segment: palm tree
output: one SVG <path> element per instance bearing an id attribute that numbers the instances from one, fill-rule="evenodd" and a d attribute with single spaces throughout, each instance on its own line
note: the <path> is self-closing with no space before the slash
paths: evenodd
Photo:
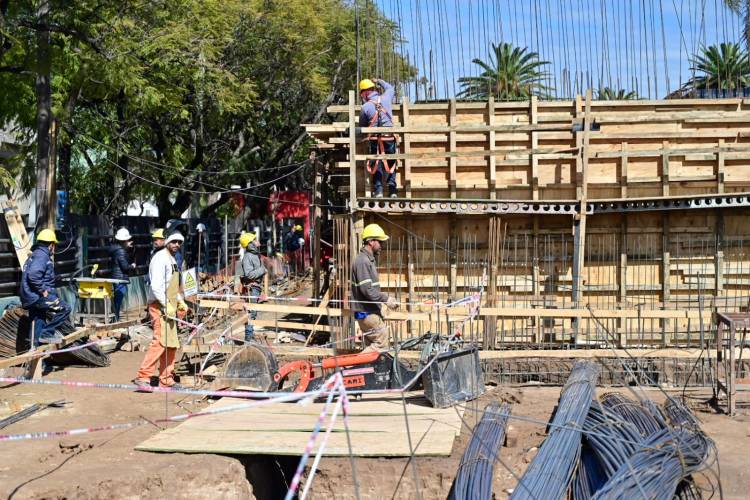
<path id="1" fill-rule="evenodd" d="M 603 87 L 598 90 L 597 99 L 600 100 L 635 100 L 640 98 L 636 91 L 627 91 L 624 89 L 615 89 L 608 87 Z"/>
<path id="2" fill-rule="evenodd" d="M 702 48 L 699 54 L 694 55 L 691 59 L 691 71 L 702 73 L 688 80 L 683 89 L 690 92 L 701 89 L 740 89 L 750 86 L 750 59 L 747 52 L 737 43 L 721 43 L 718 47 L 714 45 Z"/>
<path id="3" fill-rule="evenodd" d="M 728 8 L 743 18 L 742 33 L 742 37 L 745 42 L 747 48 L 750 50 L 750 0 L 724 0 L 724 2 Z"/>
<path id="4" fill-rule="evenodd" d="M 473 63 L 481 67 L 483 71 L 478 77 L 462 77 L 457 80 L 462 88 L 457 97 L 477 99 L 486 99 L 491 95 L 498 99 L 504 100 L 517 99 L 527 99 L 533 95 L 547 98 L 550 88 L 541 82 L 550 75 L 542 70 L 550 62 L 540 60 L 537 52 L 528 52 L 526 48 L 515 47 L 510 43 L 502 42 L 498 45 L 492 44 L 492 53 L 489 62 L 485 62 L 477 58 L 473 59 Z"/>

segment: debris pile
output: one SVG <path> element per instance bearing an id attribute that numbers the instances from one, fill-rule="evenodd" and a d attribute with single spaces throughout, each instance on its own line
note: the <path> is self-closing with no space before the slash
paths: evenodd
<path id="1" fill-rule="evenodd" d="M 7 308 L 0 320 L 0 357 L 5 358 L 13 357 L 28 351 L 30 347 L 29 336 L 31 325 L 27 311 L 20 307 Z M 92 344 L 83 348 L 50 355 L 51 362 L 58 365 L 82 365 L 98 367 L 110 366 L 110 358 L 98 345 Z M 64 336 L 74 332 L 76 327 L 68 320 L 59 327 L 57 332 Z M 73 348 L 90 342 L 84 338 L 71 343 L 65 348 Z"/>

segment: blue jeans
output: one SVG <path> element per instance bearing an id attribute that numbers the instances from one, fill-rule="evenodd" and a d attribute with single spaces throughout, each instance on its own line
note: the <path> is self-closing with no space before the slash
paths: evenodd
<path id="1" fill-rule="evenodd" d="M 29 317 L 33 325 L 32 342 L 32 347 L 37 347 L 39 344 L 38 340 L 41 338 L 49 338 L 54 336 L 57 328 L 62 325 L 69 316 L 71 312 L 71 307 L 61 299 L 58 304 L 54 305 L 57 297 L 51 295 L 46 298 L 42 297 L 35 303 L 28 307 Z"/>
<path id="2" fill-rule="evenodd" d="M 397 189 L 396 178 L 396 169 L 394 168 L 392 173 L 386 173 L 383 160 L 377 160 L 377 168 L 372 177 L 374 194 L 383 194 L 383 177 L 386 176 L 386 183 L 389 189 L 389 194 L 396 194 Z M 385 154 L 396 154 L 396 141 L 392 140 L 383 142 Z M 378 142 L 374 140 L 369 141 L 369 154 L 378 154 Z M 397 160 L 384 160 L 388 163 L 389 168 L 393 168 Z"/>
<path id="3" fill-rule="evenodd" d="M 125 296 L 127 292 L 127 284 L 115 284 L 113 288 L 114 294 L 113 300 L 114 304 L 114 318 L 116 322 L 120 320 L 120 312 L 123 301 Z"/>
<path id="4" fill-rule="evenodd" d="M 248 311 L 248 323 L 245 328 L 245 341 L 249 342 L 254 340 L 254 327 L 251 322 L 257 318 L 257 310 Z M 259 301 L 258 297 L 261 293 L 261 289 L 250 288 L 250 295 L 256 297 L 250 299 L 250 303 L 258 303 Z"/>

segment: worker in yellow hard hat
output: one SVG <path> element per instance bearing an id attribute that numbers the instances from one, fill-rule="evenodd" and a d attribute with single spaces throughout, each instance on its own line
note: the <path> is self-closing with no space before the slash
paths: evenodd
<path id="1" fill-rule="evenodd" d="M 377 224 L 369 224 L 364 229 L 361 236 L 363 245 L 352 265 L 351 276 L 352 305 L 362 336 L 365 351 L 380 350 L 388 347 L 388 331 L 383 318 L 382 305 L 394 309 L 398 307 L 398 303 L 396 299 L 382 292 L 377 269 L 376 259 L 382 249 L 382 243 L 390 239 L 382 227 Z"/>
<path id="2" fill-rule="evenodd" d="M 254 232 L 243 232 L 239 238 L 240 246 L 245 249 L 240 268 L 240 278 L 243 288 L 243 295 L 249 295 L 250 303 L 257 303 L 262 293 L 262 280 L 267 271 L 263 264 L 260 253 L 260 242 Z M 257 310 L 248 309 L 248 322 L 245 328 L 245 342 L 249 342 L 254 341 L 254 327 L 252 323 L 257 317 Z"/>
<path id="3" fill-rule="evenodd" d="M 152 258 L 155 253 L 163 248 L 165 244 L 165 240 L 164 231 L 162 228 L 156 228 L 151 234 L 153 248 L 152 246 L 151 256 Z"/>
<path id="4" fill-rule="evenodd" d="M 29 316 L 32 322 L 31 345 L 35 347 L 42 343 L 58 343 L 63 341 L 62 335 L 56 331 L 68 318 L 71 312 L 70 306 L 59 298 L 55 285 L 55 275 L 53 259 L 55 249 L 58 242 L 54 229 L 42 229 L 36 236 L 35 244 L 31 247 L 32 252 L 24 264 L 21 278 L 20 297 L 22 306 L 29 311 Z"/>
<path id="5" fill-rule="evenodd" d="M 288 264 L 290 268 L 289 273 L 297 276 L 304 275 L 306 270 L 304 254 L 305 239 L 304 234 L 304 229 L 302 225 L 296 223 L 287 234 L 284 240 L 284 247 Z"/>
<path id="6" fill-rule="evenodd" d="M 363 103 L 360 114 L 359 127 L 394 127 L 392 106 L 395 90 L 391 84 L 381 79 L 362 79 L 359 84 L 360 97 Z M 376 160 L 372 159 L 367 162 L 366 167 L 372 178 L 373 197 L 382 197 L 384 176 L 391 197 L 397 197 L 397 185 L 396 178 L 397 160 Z M 368 154 L 394 154 L 398 151 L 396 137 L 391 133 L 378 133 L 368 133 Z M 378 92 L 376 84 L 383 89 L 382 95 Z"/>

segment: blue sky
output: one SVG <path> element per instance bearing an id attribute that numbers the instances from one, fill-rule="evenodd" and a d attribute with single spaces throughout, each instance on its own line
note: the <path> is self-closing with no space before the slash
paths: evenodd
<path id="1" fill-rule="evenodd" d="M 552 95 L 562 98 L 581 93 L 589 86 L 595 89 L 601 86 L 634 90 L 643 98 L 661 98 L 685 83 L 691 76 L 689 57 L 701 46 L 740 39 L 741 19 L 724 7 L 723 0 L 370 0 L 392 19 L 401 23 L 404 37 L 403 53 L 433 84 L 435 98 L 451 97 L 459 87 L 455 80 L 461 76 L 478 74 L 477 66 L 470 62 L 475 56 L 487 61 L 490 44 L 504 41 L 527 47 L 539 53 L 541 59 L 553 62 L 547 69 L 551 73 L 549 84 L 556 88 Z M 386 78 L 389 73 L 387 61 L 380 71 Z M 413 84 L 407 93 L 412 99 L 417 98 Z M 375 45 L 371 36 L 368 51 Z M 420 90 L 419 98 L 424 98 L 424 90 Z"/>

